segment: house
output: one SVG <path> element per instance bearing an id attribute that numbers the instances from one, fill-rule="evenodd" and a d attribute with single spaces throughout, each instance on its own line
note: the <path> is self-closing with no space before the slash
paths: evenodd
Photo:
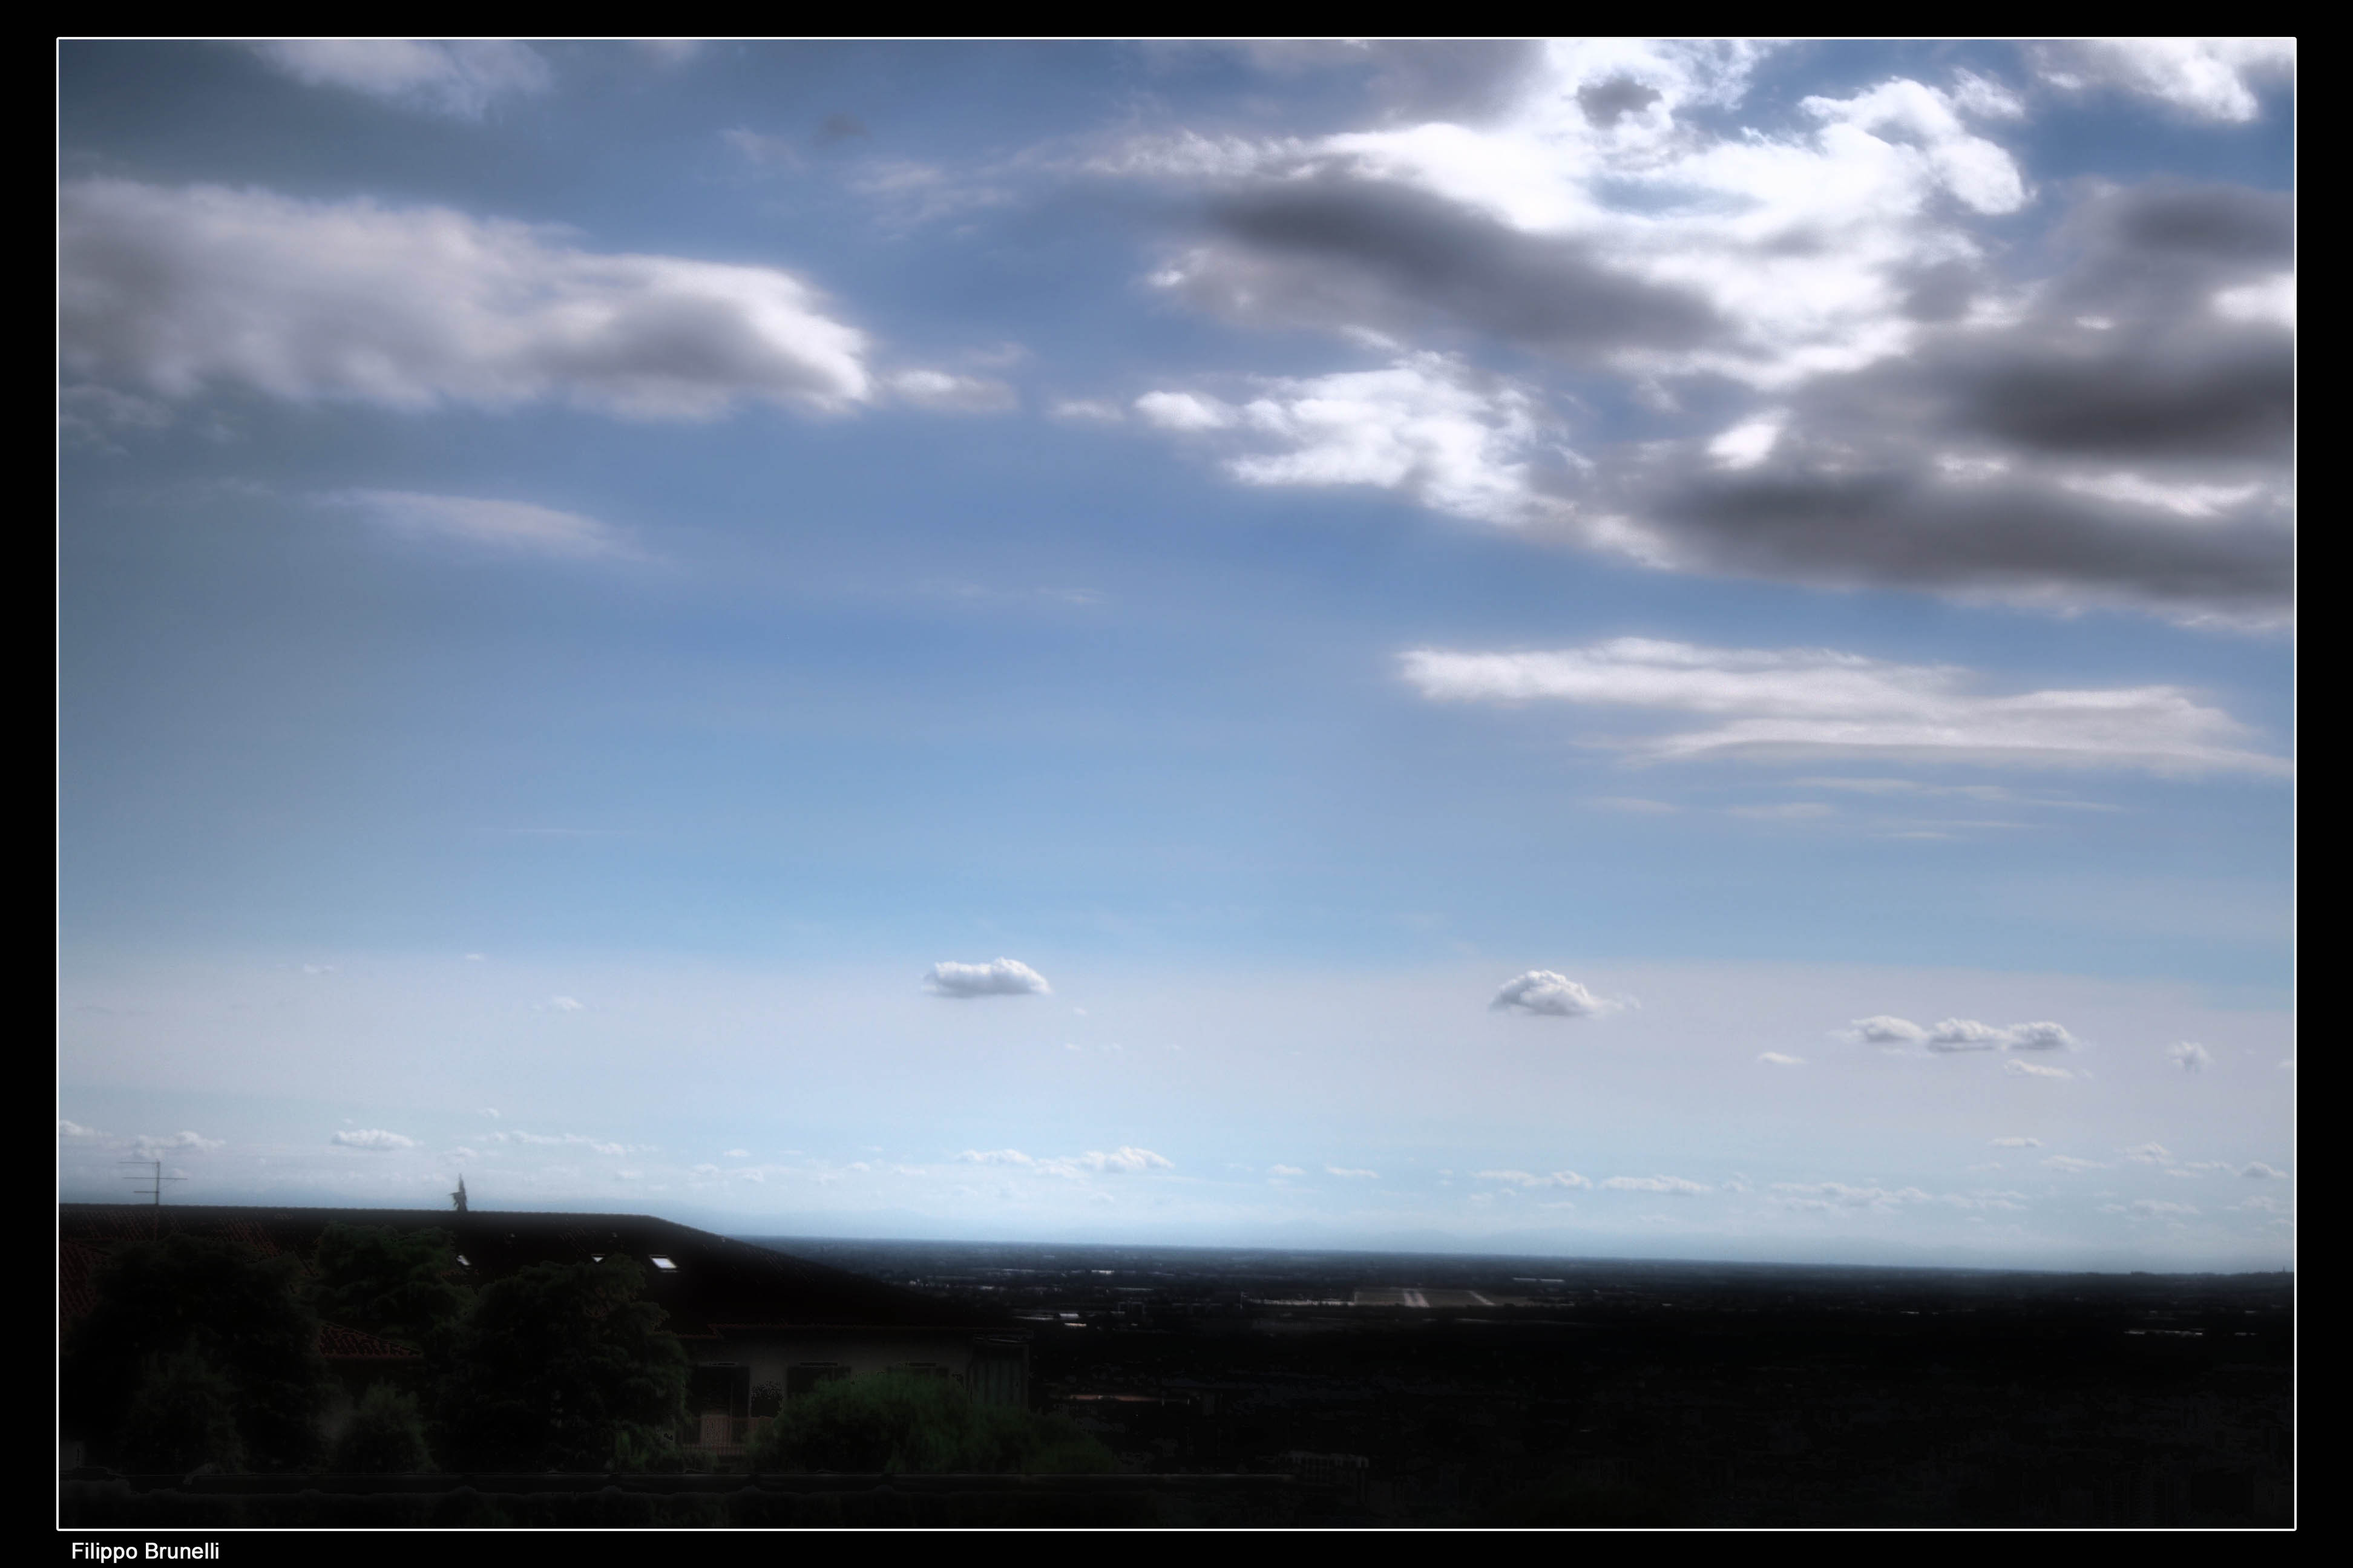
<path id="1" fill-rule="evenodd" d="M 331 1225 L 448 1232 L 473 1283 L 486 1284 L 533 1265 L 631 1258 L 646 1275 L 648 1298 L 661 1307 L 691 1360 L 687 1444 L 717 1455 L 735 1453 L 789 1402 L 833 1378 L 894 1369 L 954 1379 L 984 1403 L 1020 1406 L 1029 1404 L 1029 1342 L 1014 1321 L 730 1238 L 646 1215 L 512 1212 L 66 1204 L 58 1206 L 60 1334 L 95 1304 L 90 1279 L 108 1250 L 160 1234 L 188 1234 L 231 1240 L 260 1253 L 311 1258 Z M 348 1373 L 367 1358 L 415 1359 L 411 1350 L 330 1324 L 320 1345 L 332 1368 Z"/>

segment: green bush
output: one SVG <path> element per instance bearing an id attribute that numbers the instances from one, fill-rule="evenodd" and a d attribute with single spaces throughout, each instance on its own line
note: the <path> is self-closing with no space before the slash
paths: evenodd
<path id="1" fill-rule="evenodd" d="M 829 1381 L 787 1403 L 783 1415 L 763 1432 L 751 1453 L 754 1468 L 776 1470 L 931 1474 L 961 1473 L 1083 1474 L 1114 1471 L 1118 1463 L 1105 1447 L 1065 1419 L 981 1405 L 947 1379 L 893 1373 Z"/>
<path id="2" fill-rule="evenodd" d="M 206 1464 L 227 1471 L 244 1468 L 245 1449 L 237 1429 L 237 1397 L 235 1384 L 208 1358 L 196 1351 L 148 1358 L 143 1375 L 132 1397 L 114 1447 L 115 1463 L 130 1471 L 185 1474 Z"/>
<path id="3" fill-rule="evenodd" d="M 416 1396 L 383 1384 L 368 1389 L 333 1447 L 327 1468 L 338 1474 L 405 1474 L 433 1470 L 423 1419 Z"/>

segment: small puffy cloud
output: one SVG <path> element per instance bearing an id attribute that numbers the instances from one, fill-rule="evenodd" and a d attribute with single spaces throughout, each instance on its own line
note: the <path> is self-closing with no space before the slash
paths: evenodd
<path id="1" fill-rule="evenodd" d="M 225 1140 L 206 1138 L 191 1130 L 167 1135 L 139 1134 L 132 1140 L 132 1152 L 142 1159 L 152 1159 L 164 1152 L 206 1152 L 225 1147 Z"/>
<path id="2" fill-rule="evenodd" d="M 2162 1200 L 2140 1199 L 2132 1202 L 2128 1206 L 2132 1214 L 2146 1217 L 2171 1217 L 2195 1215 L 2201 1213 L 2195 1205 Z"/>
<path id="3" fill-rule="evenodd" d="M 1514 1186 L 1532 1189 L 1545 1188 L 1589 1189 L 1594 1185 L 1591 1180 L 1573 1171 L 1561 1171 L 1542 1174 L 1515 1169 L 1482 1170 L 1472 1173 L 1474 1179 L 1504 1183 Z"/>
<path id="4" fill-rule="evenodd" d="M 442 42 L 396 39 L 304 39 L 256 45 L 259 57 L 275 68 L 308 85 L 343 89 L 404 108 L 452 118 L 478 121 L 501 99 L 544 93 L 553 84 L 553 73 L 545 58 L 525 44 L 507 40 L 480 39 Z"/>
<path id="5" fill-rule="evenodd" d="M 2254 84 L 2293 78 L 2296 62 L 2296 41 L 2292 38 L 2151 37 L 2084 40 L 2039 46 L 2033 52 L 2038 75 L 2046 82 L 2067 91 L 2105 87 L 2153 98 L 2198 118 L 2214 121 L 2243 123 L 2258 118 L 2261 109 Z"/>
<path id="6" fill-rule="evenodd" d="M 632 558 L 638 553 L 621 530 L 582 514 L 514 500 L 371 489 L 347 489 L 322 497 L 329 503 L 355 510 L 386 531 L 414 538 L 438 540 L 508 553 L 578 560 Z"/>
<path id="7" fill-rule="evenodd" d="M 2052 1155 L 2045 1158 L 2042 1163 L 2046 1168 L 2070 1174 L 2108 1168 L 2102 1163 L 2073 1156 Z"/>
<path id="8" fill-rule="evenodd" d="M 2288 1173 L 2257 1161 L 2243 1167 L 2238 1172 L 2241 1176 L 2251 1179 L 2268 1180 L 2283 1180 L 2287 1178 Z"/>
<path id="9" fill-rule="evenodd" d="M 2005 1064 L 2005 1071 L 2010 1075 L 2060 1079 L 2072 1079 L 2079 1075 L 2065 1068 L 2030 1062 L 2013 1058 Z"/>
<path id="10" fill-rule="evenodd" d="M 1092 1172 L 1107 1173 L 1134 1173 L 1153 1169 L 1174 1169 L 1174 1162 L 1150 1150 L 1131 1146 L 1123 1146 L 1110 1152 L 1090 1152 L 1067 1162 Z"/>
<path id="11" fill-rule="evenodd" d="M 1953 667 L 1901 665 L 1828 649 L 1736 649 L 1622 637 L 1586 647 L 1550 652 L 1477 653 L 1423 648 L 1400 656 L 1405 680 L 1430 700 L 1512 704 L 1549 701 L 1694 716 L 1704 725 L 1610 742 L 1640 760 L 1674 761 L 1725 756 L 1777 759 L 1843 752 L 1997 764 L 2137 767 L 2166 772 L 2216 771 L 2284 774 L 2286 761 L 2239 747 L 2245 727 L 2173 686 L 1984 694 L 1972 673 Z"/>
<path id="12" fill-rule="evenodd" d="M 926 989 L 935 995 L 962 999 L 1000 995 L 1050 994 L 1050 987 L 1044 977 L 1026 964 L 1007 957 L 984 964 L 944 962 L 934 964 L 923 979 Z"/>
<path id="13" fill-rule="evenodd" d="M 1029 1167 L 1039 1163 L 1034 1158 L 1018 1150 L 1005 1149 L 991 1151 L 966 1150 L 956 1157 L 960 1162 L 986 1164 L 1001 1164 Z"/>
<path id="14" fill-rule="evenodd" d="M 1305 1174 L 1303 1168 L 1290 1166 L 1283 1163 L 1269 1167 L 1269 1175 L 1275 1177 L 1293 1177 Z"/>
<path id="15" fill-rule="evenodd" d="M 1599 1184 L 1604 1190 L 1641 1192 L 1688 1197 L 1705 1194 L 1714 1190 L 1708 1185 L 1677 1177 L 1662 1175 L 1645 1177 L 1614 1176 Z"/>
<path id="16" fill-rule="evenodd" d="M 1326 1166 L 1326 1173 L 1337 1177 L 1351 1179 L 1377 1179 L 1378 1173 L 1368 1169 L 1348 1168 L 1335 1166 Z"/>
<path id="17" fill-rule="evenodd" d="M 1930 1050 L 1944 1053 L 1997 1050 L 2006 1043 L 2007 1032 L 1974 1020 L 1952 1018 L 1937 1023 L 1928 1030 L 1926 1043 Z"/>
<path id="18" fill-rule="evenodd" d="M 1861 1187 L 1834 1182 L 1773 1184 L 1775 1201 L 1787 1207 L 1822 1211 L 1842 1209 L 1894 1210 L 1906 1202 L 1930 1201 L 1930 1194 L 1914 1186 L 1892 1190 L 1878 1186 Z M 1976 1206 L 1964 1200 L 1963 1206 Z"/>
<path id="19" fill-rule="evenodd" d="M 1850 1037 L 1863 1043 L 1884 1045 L 1901 1045 L 1923 1042 L 1927 1038 L 1927 1031 L 1918 1025 L 1904 1018 L 1883 1015 L 1853 1020 L 1847 1032 Z"/>
<path id="20" fill-rule="evenodd" d="M 992 378 L 965 376 L 934 369 L 917 369 L 893 374 L 888 382 L 891 391 L 902 401 L 922 408 L 945 412 L 979 413 L 1008 411 L 1020 405 L 1018 393 L 1008 383 Z"/>
<path id="21" fill-rule="evenodd" d="M 2197 1073 L 2212 1063 L 2212 1053 L 2201 1044 L 2184 1041 L 2167 1047 L 2166 1056 L 2188 1072 Z"/>
<path id="22" fill-rule="evenodd" d="M 339 1131 L 329 1140 L 332 1145 L 375 1152 L 392 1152 L 411 1149 L 419 1146 L 417 1140 L 388 1131 L 377 1129 Z"/>
<path id="23" fill-rule="evenodd" d="M 1991 1146 L 2013 1148 L 2039 1148 L 2043 1146 L 2042 1140 L 2022 1136 L 2004 1136 L 1989 1140 Z"/>
<path id="24" fill-rule="evenodd" d="M 2045 1021 L 2011 1025 L 2006 1032 L 2005 1049 L 2037 1052 L 2074 1049 L 2078 1042 L 2066 1029 L 2058 1024 Z"/>
<path id="25" fill-rule="evenodd" d="M 555 231 L 442 209 L 302 200 L 254 189 L 158 186 L 96 178 L 65 185 L 59 205 L 59 350 L 69 378 L 186 400 L 216 386 L 237 386 L 295 402 L 359 402 L 405 410 L 459 405 L 500 410 L 554 400 L 629 419 L 710 419 L 750 400 L 833 412 L 872 401 L 876 389 L 865 334 L 830 316 L 814 289 L 784 270 L 653 255 L 597 254 L 575 248 Z"/>
<path id="26" fill-rule="evenodd" d="M 2171 1152 L 2160 1144 L 2151 1142 L 2122 1151 L 2127 1159 L 2142 1163 L 2165 1164 L 2172 1163 L 2175 1158 Z"/>
<path id="27" fill-rule="evenodd" d="M 575 1013 L 586 1010 L 586 1005 L 575 998 L 566 995 L 557 994 L 549 996 L 541 1005 L 545 1010 L 565 1013 Z"/>
<path id="28" fill-rule="evenodd" d="M 59 1118 L 57 1121 L 57 1136 L 60 1139 L 77 1141 L 93 1139 L 102 1136 L 98 1131 L 82 1125 L 67 1119 Z"/>
<path id="29" fill-rule="evenodd" d="M 1763 1064 L 1786 1068 L 1804 1065 L 1805 1058 L 1771 1050 L 1759 1054 L 1756 1060 Z"/>
<path id="30" fill-rule="evenodd" d="M 1620 1004 L 1593 995 L 1586 987 L 1554 971 L 1528 971 L 1504 984 L 1489 1003 L 1490 1010 L 1571 1018 L 1595 1016 L 1617 1010 Z"/>

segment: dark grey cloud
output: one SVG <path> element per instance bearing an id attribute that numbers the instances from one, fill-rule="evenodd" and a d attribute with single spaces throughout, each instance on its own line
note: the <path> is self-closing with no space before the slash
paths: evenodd
<path id="1" fill-rule="evenodd" d="M 1576 96 L 1581 111 L 1589 124 L 1604 130 L 1614 126 L 1625 114 L 1640 112 L 1662 98 L 1658 89 L 1624 77 L 1588 83 L 1578 89 Z"/>
<path id="2" fill-rule="evenodd" d="M 2264 619 L 2288 605 L 2295 561 L 2286 463 L 2294 436 L 2294 332 L 2281 319 L 2219 306 L 2226 291 L 2264 288 L 2293 265 L 2293 235 L 2286 198 L 2258 191 L 2164 183 L 2093 195 L 2063 226 L 2065 263 L 2009 321 L 1985 326 L 1961 319 L 1982 279 L 1960 265 L 1915 282 L 1911 315 L 1932 323 L 1913 353 L 1806 383 L 1764 420 L 1779 422 L 1762 456 L 1737 462 L 1699 439 L 1620 453 L 1602 484 L 1612 506 L 1649 526 L 1664 553 L 1687 566 L 1746 574 L 2039 597 L 2133 601 L 2175 612 Z"/>
<path id="3" fill-rule="evenodd" d="M 1258 185 L 1212 201 L 1208 216 L 1218 241 L 1188 268 L 1185 287 L 1196 302 L 1229 315 L 1269 324 L 1356 327 L 1407 332 L 1462 327 L 1560 357 L 1577 359 L 1630 347 L 1688 348 L 1706 340 L 1720 326 L 1714 310 L 1694 293 L 1650 282 L 1598 260 L 1590 247 L 1571 238 L 1530 234 L 1459 203 L 1398 184 L 1327 171 Z"/>

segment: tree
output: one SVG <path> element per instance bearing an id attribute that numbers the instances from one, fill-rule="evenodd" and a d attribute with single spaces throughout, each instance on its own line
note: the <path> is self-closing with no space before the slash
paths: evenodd
<path id="1" fill-rule="evenodd" d="M 327 1468 L 342 1474 L 400 1474 L 431 1470 L 433 1466 L 427 1441 L 424 1420 L 415 1395 L 383 1384 L 368 1388 L 334 1446 Z"/>
<path id="2" fill-rule="evenodd" d="M 646 1452 L 671 1445 L 683 1416 L 689 1361 L 678 1340 L 660 1327 L 666 1314 L 642 1297 L 643 1274 L 630 1259 L 614 1258 L 589 1265 L 534 1265 L 483 1288 L 454 1333 L 440 1400 L 442 1438 L 448 1460 L 463 1468 L 604 1468 L 619 1451 Z"/>
<path id="3" fill-rule="evenodd" d="M 319 1321 L 298 1289 L 299 1266 L 289 1257 L 259 1258 L 227 1241 L 175 1236 L 120 1248 L 94 1277 L 97 1303 L 67 1344 L 61 1373 L 62 1415 L 102 1453 L 164 1440 L 147 1436 L 183 1421 L 162 1412 L 191 1410 L 216 1395 L 228 1403 L 245 1461 L 259 1468 L 296 1468 L 309 1461 L 317 1445 L 315 1419 L 325 1387 L 325 1368 L 317 1347 Z M 142 1426 L 134 1433 L 129 1418 L 142 1397 Z"/>
<path id="4" fill-rule="evenodd" d="M 118 1431 L 111 1453 L 118 1465 L 129 1471 L 184 1474 L 206 1465 L 232 1472 L 245 1468 L 245 1448 L 237 1429 L 238 1393 L 229 1377 L 201 1352 L 191 1350 L 149 1359 Z"/>
<path id="5" fill-rule="evenodd" d="M 979 1404 L 948 1378 L 893 1373 L 840 1379 L 821 1384 L 788 1404 L 783 1416 L 761 1434 L 751 1457 L 756 1468 L 775 1469 L 893 1473 L 1101 1473 L 1117 1469 L 1117 1460 L 1101 1443 L 1066 1419 Z"/>
<path id="6" fill-rule="evenodd" d="M 446 1349 L 446 1338 L 470 1303 L 473 1293 L 463 1281 L 452 1236 L 442 1230 L 412 1231 L 337 1224 L 327 1228 L 317 1248 L 315 1300 L 322 1318 L 410 1345 L 431 1355 Z"/>

